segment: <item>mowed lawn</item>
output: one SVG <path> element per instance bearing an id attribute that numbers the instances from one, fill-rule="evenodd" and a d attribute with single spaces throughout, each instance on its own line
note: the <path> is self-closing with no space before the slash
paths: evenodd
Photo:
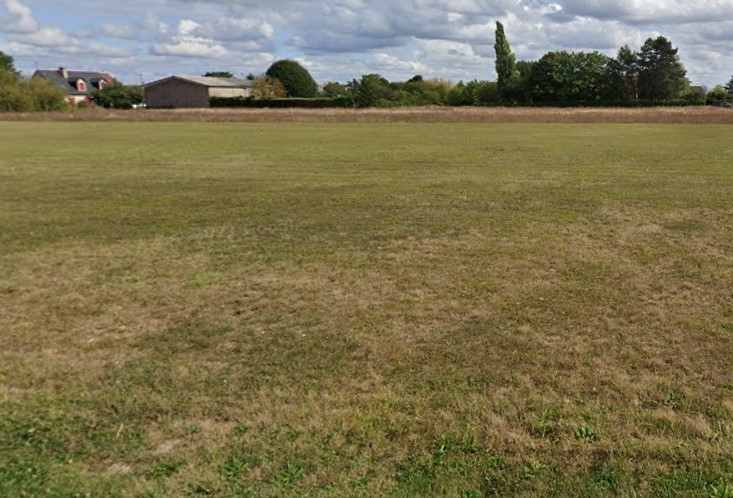
<path id="1" fill-rule="evenodd" d="M 599 496 L 733 496 L 733 127 L 708 125 L 354 124 L 46 123 L 0 123 L 0 496 Z"/>

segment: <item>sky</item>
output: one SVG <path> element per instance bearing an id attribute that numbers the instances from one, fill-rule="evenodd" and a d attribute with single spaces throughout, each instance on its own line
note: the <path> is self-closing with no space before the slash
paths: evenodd
<path id="1" fill-rule="evenodd" d="M 677 47 L 692 84 L 710 87 L 728 82 L 733 75 L 733 0 L 554 0 L 341 0 L 327 1 L 281 0 L 74 0 L 0 0 L 0 50 L 14 57 L 17 68 L 27 75 L 38 69 L 53 69 L 63 66 L 73 70 L 106 71 L 128 84 L 153 81 L 173 74 L 198 76 L 208 71 L 229 71 L 238 76 L 262 74 L 277 59 L 295 59 L 307 68 L 318 82 L 348 81 L 363 74 L 378 73 L 392 81 L 403 81 L 417 74 L 454 80 L 495 79 L 493 42 L 496 21 L 503 22 L 512 49 L 519 60 L 535 60 L 551 50 L 597 51 L 613 56 L 625 43 L 637 51 L 648 37 L 665 36 Z"/>

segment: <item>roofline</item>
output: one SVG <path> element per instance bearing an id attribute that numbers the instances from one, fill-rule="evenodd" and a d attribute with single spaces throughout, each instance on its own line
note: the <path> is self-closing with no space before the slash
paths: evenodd
<path id="1" fill-rule="evenodd" d="M 117 79 L 112 75 L 104 71 L 77 70 L 73 70 L 67 69 L 67 73 L 76 73 L 93 74 L 107 78 L 112 79 Z M 33 74 L 40 73 L 46 73 L 57 74 L 61 75 L 58 69 L 36 69 Z"/>
<path id="2" fill-rule="evenodd" d="M 141 85 L 143 89 L 155 85 L 164 83 L 173 80 L 177 80 L 186 82 L 192 84 L 209 88 L 252 88 L 247 86 L 227 85 L 209 85 L 195 80 L 185 76 L 173 75 L 168 77 Z"/>
<path id="3" fill-rule="evenodd" d="M 173 80 L 179 80 L 183 81 L 200 86 L 208 87 L 208 85 L 188 79 L 185 77 L 174 75 L 167 77 L 162 79 L 147 83 L 143 84 L 142 87 L 144 88 Z"/>

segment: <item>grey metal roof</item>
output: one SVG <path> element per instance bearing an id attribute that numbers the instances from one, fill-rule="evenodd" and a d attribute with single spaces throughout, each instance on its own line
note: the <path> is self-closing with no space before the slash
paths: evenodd
<path id="1" fill-rule="evenodd" d="M 89 96 L 95 91 L 100 89 L 99 86 L 100 81 L 111 82 L 115 80 L 108 73 L 85 71 L 67 71 L 67 75 L 66 79 L 59 70 L 37 70 L 32 77 L 41 77 L 63 90 L 68 95 L 85 96 Z M 81 79 L 86 83 L 87 91 L 78 91 L 76 87 L 76 82 Z"/>
<path id="2" fill-rule="evenodd" d="M 212 88 L 250 88 L 254 86 L 254 82 L 250 80 L 238 78 L 223 78 L 196 76 L 188 76 L 174 75 L 169 77 L 148 83 L 143 86 L 147 87 L 155 85 L 174 79 L 187 81 L 195 84 Z"/>

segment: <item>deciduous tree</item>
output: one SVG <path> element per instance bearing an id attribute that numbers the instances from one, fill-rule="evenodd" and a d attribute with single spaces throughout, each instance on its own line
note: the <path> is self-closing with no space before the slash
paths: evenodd
<path id="1" fill-rule="evenodd" d="M 253 96 L 258 99 L 267 99 L 282 98 L 286 96 L 287 92 L 280 80 L 267 76 L 262 76 L 255 79 L 252 91 Z"/>
<path id="2" fill-rule="evenodd" d="M 323 93 L 327 96 L 333 98 L 342 97 L 347 95 L 348 91 L 346 85 L 336 82 L 329 82 L 324 85 L 323 89 Z"/>
<path id="3" fill-rule="evenodd" d="M 531 96 L 534 102 L 590 102 L 600 100 L 613 100 L 619 98 L 622 87 L 616 61 L 598 52 L 551 52 L 542 57 L 532 68 L 532 73 L 530 78 Z"/>
<path id="4" fill-rule="evenodd" d="M 66 94 L 60 89 L 46 80 L 39 78 L 32 78 L 29 80 L 21 83 L 21 86 L 30 97 L 33 111 L 48 112 L 65 110 L 69 107 Z"/>
<path id="5" fill-rule="evenodd" d="M 93 98 L 94 102 L 98 105 L 106 108 L 125 109 L 130 109 L 134 106 L 143 102 L 143 91 L 139 86 L 127 85 L 115 81 L 108 84 L 101 90 L 94 93 Z"/>
<path id="6" fill-rule="evenodd" d="M 346 86 L 354 96 L 354 102 L 357 107 L 372 107 L 382 105 L 388 105 L 393 93 L 388 81 L 379 74 L 368 74 L 363 76 L 358 80 L 354 79 Z"/>
<path id="7" fill-rule="evenodd" d="M 278 79 L 282 83 L 286 90 L 289 97 L 302 98 L 311 98 L 316 96 L 317 92 L 317 84 L 308 71 L 296 61 L 288 60 L 281 60 L 272 64 L 266 73 L 267 76 Z"/>
<path id="8" fill-rule="evenodd" d="M 710 101 L 722 101 L 726 100 L 727 96 L 727 92 L 726 88 L 720 85 L 718 85 L 706 94 L 706 99 Z"/>
<path id="9" fill-rule="evenodd" d="M 17 77 L 20 76 L 14 65 L 14 61 L 13 57 L 0 51 L 0 73 L 4 73 L 13 75 Z"/>
<path id="10" fill-rule="evenodd" d="M 65 110 L 68 106 L 65 93 L 47 81 L 39 78 L 23 81 L 10 71 L 0 71 L 0 112 L 24 112 Z"/>

